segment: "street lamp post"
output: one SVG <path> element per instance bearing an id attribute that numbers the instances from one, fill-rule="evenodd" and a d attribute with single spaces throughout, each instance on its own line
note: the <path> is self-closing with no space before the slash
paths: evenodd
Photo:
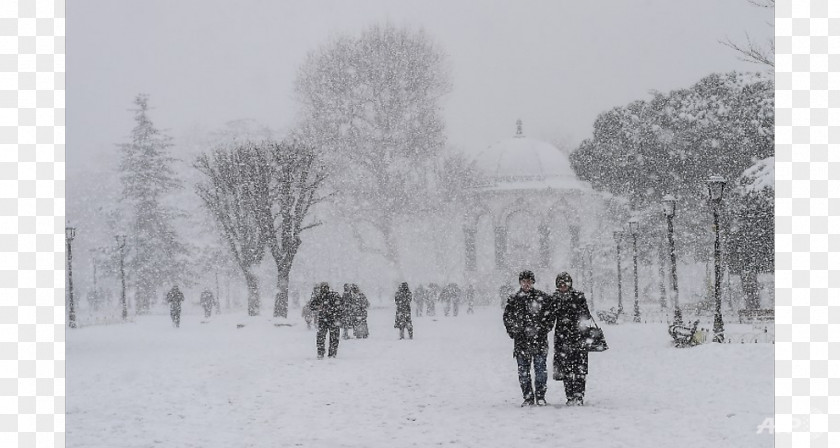
<path id="1" fill-rule="evenodd" d="M 121 289 L 121 297 L 120 301 L 122 309 L 121 317 L 123 321 L 127 321 L 127 311 L 126 290 L 125 283 L 124 260 L 124 251 L 126 236 L 124 235 L 117 235 L 115 237 L 119 251 L 120 257 L 120 267 Z"/>
<path id="2" fill-rule="evenodd" d="M 70 328 L 76 328 L 76 317 L 74 299 L 74 294 L 72 276 L 72 242 L 75 236 L 76 229 L 73 227 L 65 227 L 65 231 L 67 250 L 68 276 L 68 286 L 69 300 L 68 304 L 69 312 L 68 323 Z"/>
<path id="3" fill-rule="evenodd" d="M 672 194 L 668 194 L 663 197 L 662 201 L 663 211 L 667 222 L 668 240 L 670 256 L 671 280 L 674 308 L 674 323 L 678 325 L 682 323 L 681 312 L 679 308 L 679 297 L 677 275 L 676 252 L 675 252 L 673 220 L 675 213 L 676 198 Z"/>
<path id="4" fill-rule="evenodd" d="M 587 268 L 588 285 L 590 294 L 590 309 L 593 310 L 595 309 L 594 302 L 594 285 L 593 264 L 593 260 L 594 244 L 588 243 L 585 247 L 586 262 Z"/>
<path id="5" fill-rule="evenodd" d="M 634 283 L 634 309 L 633 320 L 636 324 L 641 322 L 639 304 L 638 277 L 637 237 L 639 225 L 637 217 L 633 217 L 628 222 L 629 231 L 632 237 L 633 245 L 633 261 Z"/>
<path id="6" fill-rule="evenodd" d="M 617 257 L 617 271 L 618 293 L 618 313 L 619 315 L 623 313 L 622 292 L 622 283 L 621 260 L 621 249 L 620 242 L 624 232 L 618 231 L 613 232 L 614 239 L 616 243 Z"/>
<path id="7" fill-rule="evenodd" d="M 715 310 L 713 331 L 714 333 L 714 341 L 719 343 L 724 341 L 724 327 L 721 312 L 721 266 L 720 243 L 719 215 L 723 197 L 723 190 L 726 184 L 726 180 L 720 176 L 716 175 L 710 177 L 707 181 L 709 196 L 709 202 L 712 208 L 714 221 L 713 223 L 715 235 L 714 252 L 714 263 L 715 285 L 714 291 L 715 299 Z"/>

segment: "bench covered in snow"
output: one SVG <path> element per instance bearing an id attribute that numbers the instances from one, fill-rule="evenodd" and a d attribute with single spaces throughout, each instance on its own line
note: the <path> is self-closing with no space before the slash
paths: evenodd
<path id="1" fill-rule="evenodd" d="M 699 339 L 694 337 L 700 320 L 696 320 L 691 327 L 677 324 L 671 324 L 667 330 L 675 342 L 675 346 L 680 347 L 693 346 L 699 344 Z"/>
<path id="2" fill-rule="evenodd" d="M 742 309 L 738 311 L 739 323 L 773 322 L 774 320 L 774 309 Z"/>
<path id="3" fill-rule="evenodd" d="M 599 319 L 604 322 L 608 324 L 616 324 L 618 317 L 619 313 L 617 312 L 597 311 L 596 314 Z"/>

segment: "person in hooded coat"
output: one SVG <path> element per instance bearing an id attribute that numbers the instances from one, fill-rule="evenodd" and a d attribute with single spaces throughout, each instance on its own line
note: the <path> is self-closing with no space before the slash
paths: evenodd
<path id="1" fill-rule="evenodd" d="M 524 401 L 521 406 L 537 405 L 546 406 L 547 374 L 546 363 L 548 351 L 548 333 L 552 330 L 554 323 L 554 311 L 550 297 L 543 292 L 534 288 L 535 278 L 533 272 L 526 270 L 519 274 L 520 290 L 509 297 L 503 315 L 503 322 L 509 336 L 514 342 L 513 355 L 517 362 L 519 380 Z M 534 369 L 534 384 L 532 388 L 531 380 L 531 365 Z"/>
<path id="2" fill-rule="evenodd" d="M 588 371 L 588 350 L 585 344 L 584 330 L 589 326 L 585 323 L 592 319 L 584 294 L 572 288 L 572 278 L 568 273 L 562 272 L 556 278 L 555 283 L 557 288 L 552 297 L 555 309 L 556 327 L 554 341 L 554 366 L 553 379 L 563 381 L 568 405 L 583 405 Z"/>
<path id="3" fill-rule="evenodd" d="M 412 295 L 406 282 L 400 283 L 400 285 L 395 295 L 395 302 L 396 306 L 395 321 L 394 327 L 399 329 L 399 339 L 404 339 L 404 333 L 407 328 L 409 339 L 413 339 L 413 327 L 411 319 L 411 311 L 410 304 L 412 299 Z"/>

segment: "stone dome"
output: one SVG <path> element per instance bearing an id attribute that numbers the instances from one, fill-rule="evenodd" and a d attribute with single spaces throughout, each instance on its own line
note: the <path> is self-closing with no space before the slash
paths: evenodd
<path id="1" fill-rule="evenodd" d="M 517 120 L 517 133 L 511 138 L 499 141 L 477 155 L 475 161 L 476 166 L 489 182 L 483 189 L 541 189 L 548 188 L 582 190 L 590 190 L 588 184 L 577 179 L 567 155 L 549 143 L 526 137 L 522 131 L 522 121 Z"/>

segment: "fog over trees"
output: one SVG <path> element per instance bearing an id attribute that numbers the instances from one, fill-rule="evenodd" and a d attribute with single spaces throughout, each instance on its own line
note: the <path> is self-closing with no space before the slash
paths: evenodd
<path id="1" fill-rule="evenodd" d="M 249 119 L 233 120 L 221 129 L 180 129 L 177 143 L 154 122 L 153 98 L 139 93 L 134 102 L 134 127 L 114 149 L 122 156 L 119 167 L 120 193 L 80 179 L 78 207 L 70 212 L 88 225 L 83 229 L 80 291 L 92 289 L 92 267 L 97 266 L 97 286 L 90 303 L 109 303 L 101 294 L 118 295 L 118 256 L 112 236 L 125 233 L 128 283 L 135 313 L 149 312 L 172 285 L 212 289 L 228 307 L 243 303 L 248 315 L 259 315 L 265 297 L 272 297 L 272 317 L 288 317 L 291 291 L 302 296 L 319 280 L 369 282 L 371 287 L 390 292 L 393 282 L 465 282 L 463 214 L 474 202 L 473 188 L 485 182 L 471 155 L 447 144 L 447 127 L 441 108 L 454 87 L 451 74 L 454 62 L 433 36 L 421 29 L 384 22 L 331 38 L 312 48 L 302 63 L 292 89 L 300 107 L 296 123 L 283 129 Z M 710 216 L 704 182 L 713 173 L 728 179 L 723 220 L 726 271 L 739 278 L 744 307 L 761 307 L 759 275 L 772 272 L 773 199 L 772 162 L 774 143 L 774 80 L 768 73 L 727 72 L 711 74 L 673 91 L 651 91 L 648 96 L 604 110 L 593 122 L 591 136 L 566 149 L 575 173 L 607 201 L 606 213 L 589 224 L 610 239 L 611 229 L 622 226 L 630 215 L 641 218 L 639 241 L 640 261 L 651 273 L 645 280 L 647 288 L 665 288 L 664 222 L 660 202 L 666 193 L 678 198 L 677 249 L 682 264 L 708 264 L 711 254 Z M 614 244 L 592 241 L 585 254 L 589 284 L 611 284 L 615 275 Z M 649 293 L 650 300 L 664 300 L 664 295 Z"/>

